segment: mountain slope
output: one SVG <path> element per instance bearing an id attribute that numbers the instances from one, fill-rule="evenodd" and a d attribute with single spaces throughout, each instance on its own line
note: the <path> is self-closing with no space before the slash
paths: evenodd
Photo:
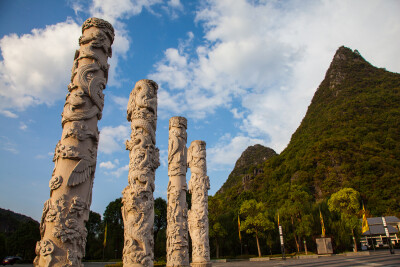
<path id="1" fill-rule="evenodd" d="M 246 174 L 252 175 L 256 175 L 258 173 L 262 172 L 262 168 L 256 169 L 257 166 L 273 156 L 277 155 L 275 151 L 271 148 L 265 147 L 259 144 L 253 145 L 255 146 L 250 146 L 244 151 L 236 162 L 234 168 L 228 177 L 227 181 L 223 185 L 218 192 L 222 193 L 224 191 L 230 188 L 234 185 L 242 181 Z"/>
<path id="2" fill-rule="evenodd" d="M 293 135 L 287 148 L 279 155 L 268 160 L 264 164 L 264 173 L 257 176 L 252 185 L 248 190 L 253 192 L 257 198 L 269 204 L 274 205 L 284 198 L 291 185 L 295 184 L 308 187 L 316 200 L 326 198 L 343 187 L 351 187 L 360 192 L 364 201 L 371 211 L 372 215 L 380 215 L 386 213 L 400 212 L 400 195 L 398 194 L 400 185 L 400 75 L 373 66 L 369 63 L 357 52 L 345 47 L 340 47 L 337 51 L 323 81 L 316 92 L 305 116 L 299 127 Z M 233 190 L 229 190 L 219 193 L 232 194 L 229 198 L 234 199 L 239 195 Z M 240 188 L 239 181 L 231 188 Z"/>
<path id="3" fill-rule="evenodd" d="M 33 222 L 39 227 L 39 223 L 33 219 L 27 216 L 13 212 L 14 211 L 7 210 L 0 208 L 0 233 L 10 233 L 16 231 L 20 223 L 24 223 Z"/>

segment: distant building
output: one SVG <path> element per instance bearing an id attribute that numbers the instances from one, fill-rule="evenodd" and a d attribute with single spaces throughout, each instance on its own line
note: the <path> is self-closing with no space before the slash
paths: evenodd
<path id="1" fill-rule="evenodd" d="M 361 245 L 367 245 L 370 249 L 372 246 L 372 241 L 376 247 L 387 247 L 389 243 L 388 242 L 382 220 L 382 217 L 373 217 L 371 218 L 367 218 L 368 223 L 369 227 L 369 231 L 362 233 Z M 385 216 L 386 221 L 391 241 L 394 246 L 400 242 L 399 232 L 400 228 L 400 219 L 395 216 Z"/>

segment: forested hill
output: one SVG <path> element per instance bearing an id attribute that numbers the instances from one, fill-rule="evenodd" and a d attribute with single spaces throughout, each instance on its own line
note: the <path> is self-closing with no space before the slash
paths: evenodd
<path id="1" fill-rule="evenodd" d="M 13 212 L 14 211 L 7 210 L 0 208 L 0 233 L 10 233 L 15 231 L 20 223 L 25 223 L 32 222 L 36 224 L 38 228 L 39 227 L 39 223 L 33 219 L 27 216 Z"/>
<path id="2" fill-rule="evenodd" d="M 31 218 L 27 216 L 13 212 L 14 211 L 7 210 L 0 208 L 0 259 L 2 259 L 6 256 L 11 255 L 16 255 L 20 256 L 25 260 L 29 261 L 34 259 L 35 255 L 35 250 L 36 242 L 40 240 L 39 223 Z"/>
<path id="3" fill-rule="evenodd" d="M 234 168 L 228 177 L 227 181 L 223 185 L 219 190 L 218 193 L 222 193 L 225 189 L 226 190 L 239 183 L 244 184 L 250 180 L 256 175 L 263 171 L 262 165 L 265 161 L 273 156 L 277 155 L 275 151 L 271 148 L 265 147 L 257 143 L 256 145 L 248 147 L 241 155 L 237 161 Z"/>
<path id="4" fill-rule="evenodd" d="M 274 156 L 263 163 L 263 172 L 257 174 L 245 188 L 240 179 L 236 179 L 234 184 L 230 184 L 229 189 L 221 190 L 215 195 L 226 200 L 234 206 L 240 206 L 240 201 L 252 197 L 271 206 L 278 206 L 287 196 L 294 185 L 307 189 L 314 197 L 315 201 L 326 199 L 333 193 L 344 187 L 351 187 L 358 191 L 372 215 L 395 214 L 400 212 L 400 138 L 400 74 L 394 73 L 372 66 L 358 52 L 342 46 L 337 51 L 323 81 L 316 92 L 301 124 L 293 135 L 286 149 L 279 155 Z"/>

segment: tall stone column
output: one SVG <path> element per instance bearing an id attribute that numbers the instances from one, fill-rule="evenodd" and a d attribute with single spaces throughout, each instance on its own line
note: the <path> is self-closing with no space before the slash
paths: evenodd
<path id="1" fill-rule="evenodd" d="M 34 261 L 34 266 L 83 266 L 81 260 L 85 254 L 85 250 L 87 231 L 85 225 L 88 219 L 92 196 L 92 189 L 96 164 L 99 133 L 96 122 L 101 119 L 104 102 L 104 96 L 103 91 L 106 85 L 109 66 L 106 62 L 112 53 L 111 47 L 114 37 L 114 31 L 112 25 L 105 21 L 97 18 L 90 18 L 82 25 L 82 35 L 79 39 L 80 49 L 76 51 L 72 71 L 71 82 L 68 86 L 68 92 L 62 115 L 62 125 L 63 129 L 61 139 L 56 146 L 53 160 L 55 165 L 49 185 L 50 189 L 50 198 L 45 202 L 40 225 L 41 240 L 36 244 L 36 252 L 37 256 Z"/>
<path id="2" fill-rule="evenodd" d="M 175 267 L 182 266 L 189 266 L 188 243 L 188 234 L 187 211 L 186 195 L 187 187 L 186 181 L 187 163 L 187 150 L 186 146 L 187 140 L 187 135 L 186 131 L 187 127 L 187 122 L 186 118 L 180 117 L 172 117 L 169 122 L 168 166 L 168 173 L 169 177 L 168 190 L 167 227 L 167 266 Z"/>
<path id="3" fill-rule="evenodd" d="M 209 241 L 208 205 L 208 191 L 210 187 L 209 177 L 207 176 L 206 157 L 206 144 L 204 141 L 196 140 L 191 143 L 191 144 L 188 150 L 188 156 L 187 160 L 188 166 L 191 170 L 191 178 L 189 182 L 189 191 L 192 195 L 191 202 L 191 208 L 188 212 L 188 218 L 189 230 L 192 242 L 192 260 L 191 267 L 207 267 L 211 266 L 210 258 Z"/>
<path id="4" fill-rule="evenodd" d="M 127 111 L 127 118 L 131 123 L 131 140 L 126 142 L 126 147 L 130 152 L 130 157 L 128 181 L 128 185 L 123 191 L 122 206 L 122 214 L 124 222 L 124 239 L 123 262 L 124 266 L 153 266 L 154 255 L 153 251 L 154 243 L 153 236 L 154 214 L 154 201 L 153 194 L 155 187 L 155 171 L 159 165 L 159 150 L 155 147 L 156 141 L 155 135 L 157 119 L 157 93 L 158 85 L 153 81 L 144 79 L 137 82 L 130 95 Z"/>

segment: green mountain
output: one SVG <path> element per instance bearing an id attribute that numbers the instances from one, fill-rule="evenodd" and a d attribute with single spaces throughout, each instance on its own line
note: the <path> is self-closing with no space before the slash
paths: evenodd
<path id="1" fill-rule="evenodd" d="M 372 215 L 393 214 L 400 213 L 400 137 L 400 74 L 394 73 L 372 66 L 358 52 L 345 47 L 339 47 L 323 80 L 316 92 L 301 124 L 293 135 L 286 149 L 279 155 L 273 156 L 260 164 L 259 161 L 246 162 L 246 166 L 240 166 L 240 172 L 236 167 L 226 182 L 216 195 L 234 207 L 241 203 L 235 203 L 244 199 L 241 195 L 250 193 L 253 197 L 271 206 L 279 206 L 288 194 L 293 185 L 307 188 L 317 201 L 328 198 L 331 194 L 345 187 L 351 187 L 359 191 L 366 206 Z M 258 164 L 263 171 L 256 174 L 245 187 L 240 176 Z"/>
<path id="2" fill-rule="evenodd" d="M 277 154 L 273 149 L 257 144 L 253 146 L 250 146 L 244 151 L 236 162 L 235 166 L 233 170 L 228 177 L 227 181 L 222 186 L 217 193 L 221 193 L 235 185 L 241 183 L 244 185 L 252 180 L 254 176 L 263 172 L 262 164 L 268 159 Z"/>

